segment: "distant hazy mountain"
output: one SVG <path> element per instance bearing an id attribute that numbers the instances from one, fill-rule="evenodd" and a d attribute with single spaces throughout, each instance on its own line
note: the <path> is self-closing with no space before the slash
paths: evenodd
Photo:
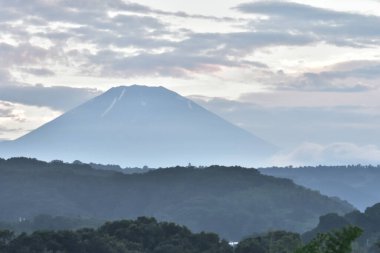
<path id="1" fill-rule="evenodd" d="M 358 166 L 324 166 L 312 167 L 290 168 L 267 168 L 259 170 L 264 174 L 291 179 L 296 183 L 304 186 L 308 188 L 320 191 L 323 194 L 330 196 L 337 196 L 342 199 L 346 200 L 352 204 L 357 208 L 363 211 L 368 207 L 380 202 L 380 167 L 356 165 Z"/>
<path id="2" fill-rule="evenodd" d="M 332 212 L 343 214 L 353 210 L 352 206 L 345 202 L 325 196 L 295 184 L 291 180 L 262 175 L 255 169 L 246 169 L 239 167 L 223 167 L 215 166 L 202 169 L 187 167 L 178 167 L 155 170 L 142 174 L 125 175 L 121 173 L 94 169 L 84 164 L 65 164 L 61 162 L 47 163 L 29 159 L 19 159 L 0 160 L 0 221 L 17 221 L 19 217 L 28 219 L 36 215 L 45 214 L 56 216 L 79 217 L 103 220 L 129 218 L 140 216 L 154 216 L 160 220 L 171 221 L 187 226 L 195 231 L 214 231 L 229 239 L 236 240 L 253 233 L 280 229 L 300 232 L 304 232 L 315 227 L 320 216 Z"/>
<path id="3" fill-rule="evenodd" d="M 46 160 L 59 159 L 68 161 L 79 160 L 89 162 L 119 164 L 129 166 L 168 166 L 191 163 L 204 165 L 213 164 L 225 164 L 254 165 L 267 156 L 274 152 L 275 148 L 261 139 L 213 114 L 190 100 L 162 87 L 150 87 L 133 85 L 128 87 L 123 86 L 114 88 L 74 109 L 24 136 L 10 143 L 0 151 L 0 156 L 22 156 L 35 157 Z"/>

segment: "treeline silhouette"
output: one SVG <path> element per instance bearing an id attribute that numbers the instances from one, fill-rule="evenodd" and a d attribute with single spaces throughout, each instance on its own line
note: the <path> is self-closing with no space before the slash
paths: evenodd
<path id="1" fill-rule="evenodd" d="M 303 245 L 298 234 L 281 231 L 271 232 L 266 235 L 244 239 L 234 247 L 214 233 L 193 233 L 186 227 L 166 222 L 158 222 L 153 218 L 141 217 L 136 220 L 125 220 L 106 223 L 97 229 L 86 228 L 74 231 L 67 230 L 57 231 L 37 231 L 30 234 L 22 233 L 17 235 L 8 230 L 0 230 L 0 252 L 5 253 L 234 253 L 294 253 L 347 253 L 351 252 L 352 242 L 362 233 L 361 229 L 354 227 L 347 227 L 332 233 L 320 234 L 308 244 Z"/>
<path id="2" fill-rule="evenodd" d="M 230 253 L 232 250 L 227 241 L 221 240 L 216 234 L 210 233 L 201 233 L 195 234 L 185 227 L 179 226 L 173 223 L 159 222 L 152 218 L 141 217 L 134 221 L 128 220 L 107 223 L 97 229 L 90 229 L 86 228 L 75 231 L 37 231 L 30 234 L 23 233 L 16 236 L 10 231 L 0 231 L 0 252 L 5 253 L 57 253 L 61 252 L 74 253 L 138 253 L 142 252 L 163 253 L 175 253 L 184 252 L 189 253 L 210 252 Z"/>

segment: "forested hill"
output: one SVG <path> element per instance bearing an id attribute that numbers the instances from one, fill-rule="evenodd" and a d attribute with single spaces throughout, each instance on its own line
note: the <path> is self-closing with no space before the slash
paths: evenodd
<path id="1" fill-rule="evenodd" d="M 317 227 L 312 230 L 308 232 L 303 234 L 303 238 L 306 243 L 319 234 L 329 232 L 343 228 L 351 225 L 356 226 L 363 229 L 363 234 L 357 241 L 361 248 L 359 252 L 363 252 L 380 253 L 380 203 L 376 204 L 367 208 L 364 212 L 354 211 L 342 216 L 333 213 L 322 216 Z"/>
<path id="2" fill-rule="evenodd" d="M 25 234 L 16 235 L 10 231 L 4 230 L 0 230 L 0 253 L 34 253 L 51 252 L 90 253 L 176 253 L 184 252 L 189 253 L 232 253 L 233 251 L 228 242 L 219 238 L 218 235 L 211 233 L 201 233 L 195 234 L 185 227 L 177 225 L 173 223 L 159 222 L 152 218 L 141 217 L 134 221 L 128 220 L 113 222 L 109 222 L 97 229 L 82 229 L 75 231 L 37 231 L 29 235 Z"/>
<path id="3" fill-rule="evenodd" d="M 352 206 L 344 202 L 323 196 L 316 192 L 294 184 L 291 180 L 262 175 L 257 170 L 238 167 L 225 167 L 213 166 L 200 169 L 191 167 L 179 167 L 155 170 L 140 174 L 127 175 L 112 171 L 96 170 L 85 164 L 68 164 L 57 161 L 49 163 L 25 158 L 15 158 L 0 161 L 0 221 L 14 221 L 20 218 L 31 218 L 40 214 L 89 218 L 105 220 L 133 218 L 140 216 L 153 216 L 160 220 L 171 221 L 187 226 L 195 232 L 202 230 L 219 233 L 222 237 L 232 240 L 257 232 L 278 229 L 301 232 L 311 229 L 317 224 L 319 216 L 332 212 L 345 213 L 353 210 Z"/>
<path id="4" fill-rule="evenodd" d="M 353 166 L 328 166 L 306 167 L 265 168 L 260 170 L 261 173 L 278 177 L 291 179 L 297 184 L 303 185 L 308 188 L 320 191 L 323 194 L 330 196 L 337 196 L 349 202 L 359 209 L 363 211 L 368 207 L 380 202 L 380 166 L 351 165 Z"/>

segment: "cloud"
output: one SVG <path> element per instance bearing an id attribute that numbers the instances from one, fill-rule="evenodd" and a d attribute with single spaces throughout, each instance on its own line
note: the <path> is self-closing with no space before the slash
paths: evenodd
<path id="1" fill-rule="evenodd" d="M 362 145 L 369 143 L 380 146 L 380 110 L 379 93 L 374 94 L 369 98 L 363 93 L 359 93 L 362 97 L 362 103 L 355 101 L 350 106 L 350 101 L 354 97 L 348 97 L 345 104 L 339 104 L 339 94 L 330 94 L 325 92 L 319 95 L 325 95 L 314 98 L 307 93 L 296 95 L 281 93 L 273 93 L 260 97 L 260 93 L 244 100 L 229 100 L 221 98 L 215 98 L 194 96 L 189 97 L 204 107 L 229 121 L 266 140 L 281 148 L 295 147 L 304 141 L 326 144 L 333 142 L 347 142 Z M 370 98 L 374 104 L 367 106 L 363 103 Z M 343 93 L 352 96 L 356 93 Z M 315 95 L 318 93 L 313 93 L 310 95 Z M 283 101 L 285 97 L 287 101 Z"/>
<path id="2" fill-rule="evenodd" d="M 15 139 L 39 127 L 43 124 L 59 116 L 62 113 L 57 111 L 52 110 L 47 107 L 28 106 L 23 104 L 8 102 L 0 101 L 0 140 L 8 140 Z"/>
<path id="3" fill-rule="evenodd" d="M 327 92 L 361 92 L 374 90 L 378 90 L 380 87 L 380 72 L 378 71 L 380 68 L 380 61 L 375 61 L 364 60 L 360 61 L 352 61 L 342 62 L 320 68 L 314 71 L 311 70 L 300 74 L 288 74 L 281 70 L 276 72 L 269 69 L 258 69 L 254 70 L 255 79 L 270 90 L 284 91 Z"/>
<path id="4" fill-rule="evenodd" d="M 301 46 L 324 42 L 355 47 L 374 46 L 379 44 L 379 17 L 334 11 L 295 3 L 270 1 L 245 3 L 235 7 L 238 11 L 254 15 L 247 19 L 195 15 L 184 12 L 172 12 L 156 9 L 136 3 L 119 0 L 67 0 L 32 0 L 25 2 L 0 0 L 0 23 L 1 33 L 8 39 L 0 43 L 0 66 L 11 71 L 17 71 L 39 76 L 53 76 L 55 68 L 76 70 L 75 75 L 102 77 L 111 77 L 116 76 L 122 78 L 156 76 L 188 78 L 200 74 L 222 73 L 225 68 L 247 70 L 258 68 L 265 69 L 260 73 L 256 72 L 258 81 L 283 89 L 362 91 L 372 87 L 372 83 L 361 83 L 363 78 L 352 77 L 348 80 L 326 73 L 307 73 L 296 78 L 280 72 L 271 71 L 265 63 L 249 58 L 256 51 L 277 46 Z M 229 27 L 234 27 L 234 32 L 212 32 L 202 33 L 188 29 L 180 23 L 176 25 L 171 17 L 179 17 L 185 19 L 199 19 L 223 22 Z M 259 14 L 269 18 L 257 18 Z"/>
<path id="5" fill-rule="evenodd" d="M 10 71 L 5 70 L 7 69 L 1 69 L 0 67 L 0 86 L 6 84 L 7 84 L 11 81 L 12 77 L 9 72 Z"/>
<path id="6" fill-rule="evenodd" d="M 263 29 L 275 31 L 282 31 L 286 33 L 290 32 L 294 34 L 309 34 L 315 38 L 315 41 L 321 41 L 340 46 L 365 47 L 377 46 L 380 39 L 380 17 L 346 12 L 342 12 L 320 8 L 298 3 L 281 1 L 257 1 L 239 4 L 235 9 L 241 12 L 251 14 L 267 16 L 269 19 L 251 21 L 250 26 L 255 29 Z"/>
<path id="7" fill-rule="evenodd" d="M 16 46 L 11 45 L 6 43 L 0 43 L 0 56 L 1 54 L 0 63 L 0 67 L 11 67 L 15 66 L 41 63 L 49 57 L 53 56 L 51 52 L 45 49 L 39 47 L 33 46 L 27 43 Z"/>
<path id="8" fill-rule="evenodd" d="M 265 107 L 287 107 L 291 108 L 298 107 L 303 107 L 307 108 L 314 107 L 322 107 L 326 108 L 337 107 L 358 107 L 362 106 L 369 107 L 379 107 L 380 103 L 379 99 L 380 94 L 379 90 L 373 90 L 365 92 L 351 92 L 329 91 L 316 91 L 312 92 L 303 90 L 299 91 L 295 90 L 274 90 L 266 92 L 255 92 L 242 94 L 238 100 L 249 103 L 255 103 Z"/>
<path id="9" fill-rule="evenodd" d="M 3 12 L 13 13 L 8 21 L 22 20 L 22 25 L 12 24 L 2 24 L 2 31 L 18 42 L 17 45 L 6 43 L 0 44 L 0 53 L 5 56 L 0 61 L 0 66 L 9 66 L 20 71 L 27 70 L 33 74 L 49 74 L 45 71 L 38 73 L 32 70 L 47 69 L 41 66 L 58 65 L 76 69 L 79 74 L 98 76 L 111 76 L 116 75 L 120 77 L 143 76 L 163 76 L 186 77 L 199 73 L 207 73 L 220 71 L 224 67 L 249 68 L 266 65 L 256 61 L 249 61 L 241 57 L 261 48 L 277 45 L 303 45 L 311 43 L 315 40 L 307 34 L 295 34 L 264 30 L 223 33 L 199 33 L 180 27 L 175 27 L 167 21 L 163 22 L 161 17 L 166 15 L 187 18 L 196 18 L 227 22 L 234 22 L 234 19 L 197 15 L 191 15 L 184 12 L 168 12 L 151 8 L 143 5 L 117 0 L 106 1 L 102 0 L 91 1 L 85 0 L 72 1 L 44 0 L 32 0 L 22 4 L 21 9 L 19 1 L 0 1 L 4 4 Z M 31 44 L 31 37 L 37 42 Z M 51 75 L 53 70 L 48 70 Z"/>
<path id="10" fill-rule="evenodd" d="M 189 13 L 182 11 L 173 12 L 149 7 L 150 6 L 140 4 L 133 2 L 129 2 L 117 0 L 106 1 L 102 0 L 91 1 L 89 0 L 80 0 L 76 1 L 70 0 L 64 2 L 64 6 L 71 8 L 81 9 L 100 10 L 108 9 L 133 13 L 144 14 L 151 14 L 167 16 L 172 16 L 182 18 L 202 19 L 206 20 L 210 20 L 220 22 L 239 21 L 239 19 L 228 17 L 218 17 L 210 15 L 189 14 Z"/>
<path id="11" fill-rule="evenodd" d="M 20 70 L 24 71 L 23 72 L 31 74 L 37 76 L 54 76 L 55 74 L 54 72 L 46 68 L 24 68 Z"/>
<path id="12" fill-rule="evenodd" d="M 305 73 L 288 87 L 294 89 L 303 90 L 301 89 L 316 91 L 314 90 L 341 91 L 365 91 L 379 88 L 380 76 L 380 61 L 351 61 L 340 63 L 330 66 L 328 70 L 315 73 L 309 72 L 310 73 Z"/>
<path id="13" fill-rule="evenodd" d="M 16 1 L 0 1 L 2 8 L 0 12 L 14 13 L 7 22 L 18 21 L 22 24 L 2 24 L 2 33 L 16 41 L 16 45 L 7 43 L 0 43 L 0 52 L 3 56 L 0 63 L 11 64 L 37 63 L 41 60 L 46 59 L 63 64 L 67 61 L 66 52 L 75 44 L 86 48 L 90 45 L 97 49 L 114 46 L 143 48 L 160 48 L 165 41 L 155 38 L 167 34 L 166 25 L 157 18 L 153 17 L 119 13 L 124 10 L 137 10 L 134 6 L 130 6 L 122 1 L 115 0 L 107 1 L 103 0 L 91 1 L 82 0 L 74 1 L 52 1 L 33 0 L 23 3 Z M 30 45 L 31 38 L 46 42 L 49 46 Z M 117 15 L 110 15 L 109 11 L 115 11 Z"/>
<path id="14" fill-rule="evenodd" d="M 270 31 L 248 31 L 246 32 L 218 33 L 195 33 L 185 40 L 180 43 L 180 47 L 183 51 L 188 50 L 198 52 L 209 50 L 217 54 L 225 53 L 221 55 L 239 55 L 241 56 L 251 52 L 255 49 L 279 45 L 305 45 L 314 41 L 309 35 L 294 34 Z"/>
<path id="15" fill-rule="evenodd" d="M 154 75 L 178 77 L 186 77 L 191 72 L 196 72 L 200 73 L 205 72 L 214 72 L 220 70 L 221 67 L 226 66 L 235 66 L 237 65 L 233 62 L 218 56 L 213 56 L 190 54 L 181 54 L 177 52 L 171 52 L 159 54 L 142 54 L 130 57 L 123 57 L 111 51 L 101 51 L 96 55 L 91 57 L 91 64 L 95 64 L 94 68 L 98 65 L 102 66 L 99 74 L 103 76 L 112 76 L 129 77 L 145 75 Z"/>
<path id="16" fill-rule="evenodd" d="M 11 104 L 1 101 L 0 102 L 0 118 L 7 118 L 12 117 L 14 116 L 13 112 L 12 108 L 13 109 L 10 105 Z"/>
<path id="17" fill-rule="evenodd" d="M 21 130 L 15 128 L 9 127 L 13 124 L 3 124 L 4 121 L 7 121 L 20 123 L 24 122 L 25 118 L 21 115 L 17 109 L 14 104 L 2 101 L 0 101 L 0 126 L 3 132 L 15 132 Z"/>
<path id="18" fill-rule="evenodd" d="M 239 19 L 228 17 L 218 17 L 210 15 L 189 14 L 189 13 L 182 11 L 173 12 L 165 11 L 159 9 L 155 9 L 148 6 L 129 2 L 131 3 L 125 3 L 126 10 L 132 12 L 148 14 L 154 14 L 184 18 L 200 19 L 209 20 L 220 22 L 232 22 L 241 21 L 241 19 Z"/>
<path id="19" fill-rule="evenodd" d="M 210 73 L 220 71 L 224 67 L 236 67 L 263 68 L 268 67 L 263 63 L 254 61 L 238 60 L 236 58 L 259 48 L 267 47 L 273 45 L 301 45 L 309 43 L 310 39 L 305 36 L 289 35 L 267 32 L 240 32 L 236 33 L 219 34 L 215 33 L 191 33 L 188 38 L 182 41 L 163 44 L 173 49 L 159 54 L 142 52 L 134 56 L 127 56 L 111 50 L 102 50 L 93 55 L 88 55 L 88 61 L 86 64 L 93 73 L 92 69 L 100 69 L 99 75 L 104 76 L 111 76 L 115 75 L 123 77 L 128 77 L 142 75 L 158 75 L 163 76 L 186 77 L 196 73 Z M 235 60 L 230 58 L 235 56 Z"/>
<path id="20" fill-rule="evenodd" d="M 351 143 L 333 143 L 326 145 L 322 145 L 314 143 L 304 143 L 293 150 L 289 152 L 277 155 L 271 159 L 274 165 L 294 165 L 296 166 L 309 165 L 313 166 L 318 165 L 336 165 L 359 164 L 369 164 L 376 165 L 380 164 L 380 149 L 374 145 L 365 145 L 361 146 Z"/>
<path id="21" fill-rule="evenodd" d="M 3 101 L 41 107 L 47 107 L 53 110 L 66 111 L 96 96 L 101 94 L 101 91 L 93 88 L 75 88 L 63 86 L 56 86 L 48 87 L 41 84 L 32 85 L 16 82 L 13 77 L 8 71 L 0 68 L 0 107 L 0 118 L 3 111 L 3 117 L 5 112 L 11 113 L 11 104 Z M 50 71 L 46 69 L 27 69 L 23 72 L 31 72 L 35 75 L 51 75 Z"/>
<path id="22" fill-rule="evenodd" d="M 45 107 L 48 107 L 54 110 L 65 111 L 74 107 L 100 94 L 100 91 L 95 89 L 83 88 L 73 88 L 61 86 L 46 87 L 42 85 L 25 85 L 16 84 L 10 85 L 0 86 L 0 100 L 29 105 Z"/>
<path id="23" fill-rule="evenodd" d="M 0 132 L 5 133 L 14 132 L 18 132 L 23 130 L 20 128 L 10 128 L 2 126 L 0 126 Z M 5 140 L 5 139 L 0 138 L 0 141 Z"/>

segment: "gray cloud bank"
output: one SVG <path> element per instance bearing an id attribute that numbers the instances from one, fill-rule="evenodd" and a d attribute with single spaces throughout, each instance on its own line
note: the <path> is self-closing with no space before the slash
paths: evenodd
<path id="1" fill-rule="evenodd" d="M 0 86 L 0 100 L 29 105 L 35 106 L 48 107 L 54 110 L 62 111 L 66 111 L 100 94 L 98 90 L 94 89 L 84 88 L 73 88 L 61 86 L 46 87 L 42 85 L 6 85 L 4 86 Z"/>
<path id="2" fill-rule="evenodd" d="M 162 17 L 169 16 L 210 19 L 220 22 L 233 22 L 228 18 L 220 18 L 189 14 L 182 12 L 168 12 L 151 8 L 140 4 L 115 0 L 108 1 L 102 0 L 52 1 L 34 0 L 24 2 L 0 0 L 2 7 L 0 11 L 2 33 L 6 33 L 19 42 L 17 46 L 2 42 L 0 51 L 4 56 L 0 64 L 14 67 L 23 66 L 19 70 L 30 74 L 41 75 L 52 75 L 54 71 L 45 67 L 43 71 L 35 71 L 43 68 L 35 65 L 55 63 L 77 68 L 80 73 L 89 75 L 126 77 L 141 76 L 161 76 L 188 77 L 195 73 L 207 73 L 219 71 L 224 67 L 251 68 L 257 66 L 249 63 L 243 58 L 258 49 L 274 46 L 300 46 L 323 42 L 341 46 L 360 47 L 371 47 L 379 44 L 380 28 L 380 17 L 333 11 L 295 3 L 271 1 L 258 1 L 239 5 L 235 9 L 241 12 L 267 16 L 269 19 L 257 19 L 252 17 L 249 22 L 241 26 L 245 31 L 224 33 L 199 33 L 187 29 L 173 28 L 169 21 L 163 21 Z M 51 47 L 43 48 L 29 43 L 31 37 L 49 41 Z M 73 44 L 91 45 L 90 47 L 78 48 L 72 47 Z M 22 19 L 23 24 L 18 26 L 8 24 Z M 308 75 L 309 85 L 315 77 Z M 133 49 L 133 53 L 127 53 L 128 49 Z"/>
<path id="3" fill-rule="evenodd" d="M 362 61 L 350 61 L 338 63 L 330 66 L 326 66 L 323 70 L 312 72 L 307 72 L 296 75 L 284 73 L 283 71 L 273 72 L 267 69 L 261 70 L 256 70 L 257 75 L 262 83 L 272 90 L 285 91 L 296 91 L 319 92 L 361 92 L 374 90 L 378 90 L 380 87 L 380 61 L 374 61 L 364 60 Z"/>
<path id="4" fill-rule="evenodd" d="M 255 101 L 254 96 L 251 95 L 251 101 L 234 101 L 218 98 L 213 98 L 191 97 L 197 102 L 206 108 L 216 113 L 224 118 L 273 143 L 283 148 L 295 147 L 304 142 L 311 142 L 326 145 L 333 142 L 340 143 L 355 143 L 358 145 L 365 145 L 369 143 L 380 146 L 380 104 L 367 107 L 359 105 L 353 106 L 342 106 L 331 104 L 324 107 L 313 105 L 307 106 L 307 96 L 302 104 L 298 104 L 292 107 L 282 105 L 274 106 L 258 105 Z M 272 101 L 276 100 L 276 93 L 264 99 L 267 101 Z M 286 96 L 286 94 L 282 94 L 281 96 Z"/>
<path id="5" fill-rule="evenodd" d="M 285 32 L 291 32 L 297 34 L 312 35 L 316 41 L 322 41 L 340 46 L 361 47 L 378 46 L 380 38 L 380 17 L 346 12 L 342 12 L 314 7 L 308 5 L 283 1 L 255 1 L 257 2 L 243 3 L 236 7 L 237 10 L 246 13 L 263 15 L 269 17 L 269 20 L 259 21 L 253 21 L 251 24 L 252 27 L 258 29 L 265 28 L 271 30 L 279 30 Z"/>

